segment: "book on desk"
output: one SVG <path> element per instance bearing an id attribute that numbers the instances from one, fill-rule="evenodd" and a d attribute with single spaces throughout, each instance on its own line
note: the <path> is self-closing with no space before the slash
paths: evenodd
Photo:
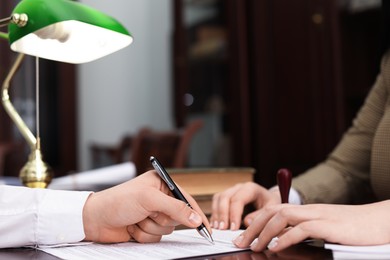
<path id="1" fill-rule="evenodd" d="M 208 216 L 211 214 L 211 210 L 212 198 L 214 194 L 225 190 L 239 183 L 249 182 L 253 181 L 253 176 L 256 169 L 248 167 L 244 168 L 226 167 L 228 168 L 199 168 L 167 169 L 167 170 L 172 178 L 181 188 L 194 197 L 204 213 Z"/>

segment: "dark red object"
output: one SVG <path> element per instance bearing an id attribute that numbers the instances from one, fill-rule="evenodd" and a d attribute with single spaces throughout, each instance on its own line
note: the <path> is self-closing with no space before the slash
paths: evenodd
<path id="1" fill-rule="evenodd" d="M 291 184 L 292 174 L 290 170 L 283 168 L 277 172 L 277 181 L 279 189 L 281 195 L 282 203 L 288 203 L 289 192 L 291 187 Z"/>

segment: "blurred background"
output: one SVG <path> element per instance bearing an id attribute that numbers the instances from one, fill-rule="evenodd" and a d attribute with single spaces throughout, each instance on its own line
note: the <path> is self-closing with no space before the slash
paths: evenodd
<path id="1" fill-rule="evenodd" d="M 144 128 L 167 132 L 185 128 L 191 121 L 200 120 L 203 126 L 191 136 L 184 167 L 254 167 L 256 171 L 255 180 L 266 186 L 274 185 L 276 170 L 286 166 L 296 175 L 326 158 L 350 123 L 372 85 L 379 70 L 380 58 L 383 53 L 383 40 L 384 20 L 380 1 L 372 0 L 128 0 L 105 1 L 97 0 L 81 1 L 116 18 L 135 36 L 133 44 L 118 52 L 88 64 L 74 65 L 41 60 L 41 95 L 40 99 L 42 148 L 45 160 L 54 168 L 57 177 L 73 172 L 86 170 L 117 163 L 112 153 L 118 150 L 126 137 L 135 136 Z M 28 148 L 6 113 L 0 108 L 0 175 L 17 176 L 28 155 Z M 35 59 L 29 58 L 23 64 L 12 87 L 12 99 L 16 108 L 31 128 L 35 128 Z M 3 81 L 15 57 L 4 40 L 0 45 L 0 77 Z M 0 4 L 1 17 L 8 16 L 18 1 L 2 0 Z M 131 151 L 121 153 L 123 160 L 131 160 Z M 93 147 L 104 154 L 105 158 L 93 156 Z"/>

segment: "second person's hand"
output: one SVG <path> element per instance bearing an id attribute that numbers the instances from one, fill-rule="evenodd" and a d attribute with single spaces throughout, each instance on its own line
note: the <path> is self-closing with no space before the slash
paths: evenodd
<path id="1" fill-rule="evenodd" d="M 250 246 L 252 250 L 258 252 L 264 250 L 268 247 L 271 251 L 278 252 L 292 245 L 300 242 L 308 238 L 322 239 L 328 242 L 349 245 L 357 245 L 361 246 L 374 245 L 378 245 L 390 243 L 390 224 L 388 220 L 390 217 L 390 200 L 375 203 L 362 205 L 342 205 L 320 204 L 297 205 L 285 204 L 268 206 L 261 211 L 251 225 L 239 236 L 233 241 L 235 245 L 241 248 L 246 248 Z"/>
<path id="2" fill-rule="evenodd" d="M 217 193 L 213 196 L 212 207 L 212 214 L 210 220 L 211 226 L 216 229 L 227 229 L 236 230 L 240 228 L 241 223 L 245 206 L 252 203 L 257 210 L 247 215 L 244 219 L 244 223 L 246 226 L 250 225 L 254 218 L 256 217 L 258 210 L 267 205 L 280 204 L 281 202 L 279 191 L 275 190 L 271 191 L 253 182 L 244 183 L 238 184 L 222 192 Z"/>

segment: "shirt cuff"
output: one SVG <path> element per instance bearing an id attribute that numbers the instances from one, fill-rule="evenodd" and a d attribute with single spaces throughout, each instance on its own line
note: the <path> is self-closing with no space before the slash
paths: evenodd
<path id="1" fill-rule="evenodd" d="M 79 242 L 85 238 L 83 223 L 83 218 L 82 214 L 85 203 L 91 192 L 62 191 L 54 190 L 47 190 L 46 194 L 39 205 L 38 212 L 38 219 L 36 236 L 37 244 L 40 245 L 48 245 Z"/>
<path id="2" fill-rule="evenodd" d="M 289 204 L 300 205 L 302 205 L 302 199 L 300 195 L 296 189 L 292 188 L 291 187 L 289 194 Z"/>
<path id="3" fill-rule="evenodd" d="M 298 205 L 302 205 L 302 199 L 299 193 L 296 189 L 292 188 L 290 188 L 288 201 L 290 205 L 291 204 Z M 273 187 L 268 190 L 270 191 L 274 191 L 279 190 L 278 186 L 273 186 Z"/>

